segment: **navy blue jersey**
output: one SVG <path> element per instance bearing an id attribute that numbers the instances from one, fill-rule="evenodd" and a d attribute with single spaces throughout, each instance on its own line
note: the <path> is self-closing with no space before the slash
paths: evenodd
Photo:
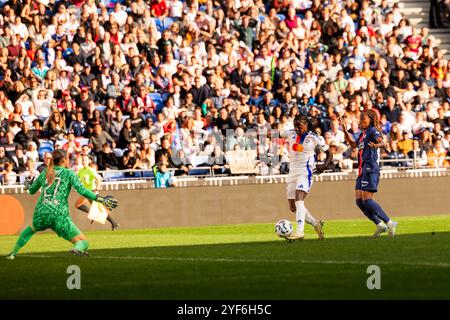
<path id="1" fill-rule="evenodd" d="M 362 132 L 359 137 L 357 141 L 358 153 L 358 175 L 360 175 L 364 172 L 365 173 L 379 173 L 378 154 L 378 149 L 369 147 L 369 142 L 377 143 L 377 139 L 382 136 L 381 134 L 375 127 L 371 126 Z"/>

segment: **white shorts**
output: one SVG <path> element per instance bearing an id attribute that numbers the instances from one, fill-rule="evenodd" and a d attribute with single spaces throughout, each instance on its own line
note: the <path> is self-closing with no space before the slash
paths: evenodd
<path id="1" fill-rule="evenodd" d="M 287 178 L 287 199 L 293 199 L 297 198 L 295 196 L 296 190 L 304 191 L 305 193 L 309 193 L 312 185 L 313 183 L 313 178 L 312 176 L 304 175 L 299 175 L 290 177 Z"/>

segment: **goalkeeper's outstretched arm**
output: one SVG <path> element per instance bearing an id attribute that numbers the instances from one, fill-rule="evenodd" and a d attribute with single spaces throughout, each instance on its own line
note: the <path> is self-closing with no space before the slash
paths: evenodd
<path id="1" fill-rule="evenodd" d="M 114 197 L 110 196 L 102 196 L 98 195 L 90 190 L 86 189 L 82 184 L 78 176 L 74 173 L 72 174 L 71 175 L 71 183 L 74 188 L 78 193 L 84 197 L 88 198 L 89 200 L 96 201 L 102 204 L 108 208 L 109 209 L 113 209 L 117 207 L 118 203 L 118 202 Z"/>

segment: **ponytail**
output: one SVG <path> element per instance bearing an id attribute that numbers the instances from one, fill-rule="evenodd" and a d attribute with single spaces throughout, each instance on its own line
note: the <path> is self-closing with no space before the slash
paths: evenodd
<path id="1" fill-rule="evenodd" d="M 61 165 L 64 161 L 66 159 L 67 155 L 65 151 L 61 149 L 57 149 L 59 150 L 55 150 L 52 154 L 52 157 L 49 164 L 47 168 L 46 175 L 47 184 L 50 185 L 54 182 L 56 175 L 54 167 L 57 166 Z"/>
<path id="2" fill-rule="evenodd" d="M 49 164 L 47 168 L 46 175 L 47 184 L 50 185 L 54 183 L 55 177 L 54 162 L 53 155 L 52 157 Z"/>

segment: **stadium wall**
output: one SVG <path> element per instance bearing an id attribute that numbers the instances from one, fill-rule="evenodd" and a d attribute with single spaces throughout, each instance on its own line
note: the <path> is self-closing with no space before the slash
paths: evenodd
<path id="1" fill-rule="evenodd" d="M 285 194 L 286 185 L 279 183 L 249 185 L 198 187 L 162 189 L 121 190 L 108 192 L 120 200 L 119 208 L 113 211 L 113 215 L 120 223 L 122 229 L 133 229 L 188 226 L 273 222 L 282 218 L 292 219 L 293 215 L 289 210 Z M 450 214 L 448 204 L 450 176 L 441 177 L 381 179 L 379 191 L 376 197 L 388 214 L 394 217 L 445 214 Z M 311 193 L 306 201 L 308 208 L 318 219 L 338 219 L 363 218 L 361 214 L 354 203 L 354 181 L 315 182 Z M 72 192 L 70 199 L 72 217 L 81 230 L 109 230 L 111 225 L 90 224 L 85 214 L 75 209 L 74 204 L 78 196 Z M 37 195 L 18 194 L 14 195 L 24 207 L 25 215 L 24 227 L 30 224 Z"/>

